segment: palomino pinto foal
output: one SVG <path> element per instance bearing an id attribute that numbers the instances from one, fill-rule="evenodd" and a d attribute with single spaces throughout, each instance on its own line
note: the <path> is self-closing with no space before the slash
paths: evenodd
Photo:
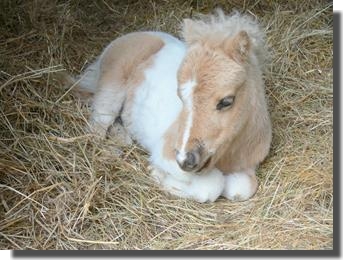
<path id="1" fill-rule="evenodd" d="M 256 168 L 268 153 L 271 140 L 271 126 L 265 98 L 264 84 L 262 75 L 266 54 L 263 31 L 259 27 L 256 21 L 250 17 L 236 13 L 226 16 L 219 10 L 216 15 L 197 20 L 186 19 L 182 26 L 183 42 L 166 33 L 158 32 L 137 32 L 128 34 L 118 38 L 108 45 L 97 60 L 81 76 L 77 90 L 80 95 L 92 96 L 92 112 L 89 124 L 91 131 L 102 137 L 106 136 L 110 128 L 113 134 L 119 135 L 129 142 L 131 137 L 150 152 L 151 174 L 164 190 L 181 197 L 193 199 L 200 202 L 214 201 L 221 195 L 231 200 L 248 200 L 257 190 Z"/>

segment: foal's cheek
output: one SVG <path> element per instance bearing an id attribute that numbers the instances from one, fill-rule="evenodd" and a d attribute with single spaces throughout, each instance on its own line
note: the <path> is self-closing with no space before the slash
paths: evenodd
<path id="1" fill-rule="evenodd" d="M 233 130 L 234 126 L 233 122 L 231 122 L 226 118 L 222 118 L 222 120 L 215 134 L 216 135 L 215 139 L 218 146 L 231 140 L 234 138 L 234 132 Z"/>
<path id="2" fill-rule="evenodd" d="M 224 128 L 223 130 L 220 126 L 216 126 L 212 125 L 207 127 L 208 131 L 207 136 L 208 136 L 207 141 L 208 145 L 210 148 L 210 150 L 215 150 L 218 144 L 223 137 L 224 133 Z"/>

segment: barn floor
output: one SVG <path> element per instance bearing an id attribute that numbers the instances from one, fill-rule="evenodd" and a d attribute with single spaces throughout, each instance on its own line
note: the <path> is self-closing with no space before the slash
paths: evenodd
<path id="1" fill-rule="evenodd" d="M 332 3 L 328 1 L 257 1 L 253 0 L 239 1 L 179 1 L 130 1 L 42 0 L 16 1 L 4 0 L 0 5 L 0 249 L 251 249 L 333 249 L 333 70 L 332 65 L 333 49 L 332 45 L 333 27 Z M 55 78 L 58 73 L 65 70 L 77 75 L 114 37 L 138 30 L 161 30 L 177 35 L 181 19 L 201 13 L 208 13 L 218 6 L 229 12 L 234 8 L 256 15 L 267 30 L 267 37 L 272 56 L 266 77 L 267 94 L 273 126 L 273 139 L 270 154 L 258 170 L 260 186 L 256 195 L 249 201 L 236 203 L 221 199 L 214 203 L 201 204 L 167 195 L 157 187 L 149 177 L 147 154 L 137 146 L 124 147 L 115 140 L 98 140 L 84 131 L 89 110 L 67 92 Z"/>

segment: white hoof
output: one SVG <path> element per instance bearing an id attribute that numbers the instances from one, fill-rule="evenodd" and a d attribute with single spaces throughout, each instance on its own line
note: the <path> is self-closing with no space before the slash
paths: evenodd
<path id="1" fill-rule="evenodd" d="M 94 120 L 90 120 L 88 128 L 87 127 L 88 132 L 89 132 L 95 135 L 95 137 L 102 139 L 103 139 L 107 136 L 106 135 L 108 128 L 105 126 L 101 124 Z"/>
<path id="2" fill-rule="evenodd" d="M 113 137 L 116 140 L 121 144 L 129 146 L 130 145 L 132 145 L 133 141 L 131 137 L 124 127 L 124 126 L 118 123 L 114 123 L 112 127 L 110 128 L 109 132 L 109 136 Z"/>

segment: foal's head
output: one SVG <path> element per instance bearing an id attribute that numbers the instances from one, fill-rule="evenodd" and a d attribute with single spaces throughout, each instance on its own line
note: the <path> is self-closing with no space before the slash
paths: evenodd
<path id="1" fill-rule="evenodd" d="M 245 113 L 249 104 L 248 92 L 245 86 L 247 78 L 247 64 L 249 57 L 250 47 L 251 43 L 248 35 L 245 31 L 241 31 L 236 34 L 225 39 L 219 42 L 202 40 L 192 42 L 188 42 L 189 48 L 182 64 L 178 72 L 178 95 L 182 101 L 183 107 L 179 117 L 179 126 L 175 150 L 176 161 L 183 170 L 191 172 L 200 172 L 202 169 L 213 166 L 220 155 L 226 149 L 239 133 L 247 120 L 247 113 Z"/>

